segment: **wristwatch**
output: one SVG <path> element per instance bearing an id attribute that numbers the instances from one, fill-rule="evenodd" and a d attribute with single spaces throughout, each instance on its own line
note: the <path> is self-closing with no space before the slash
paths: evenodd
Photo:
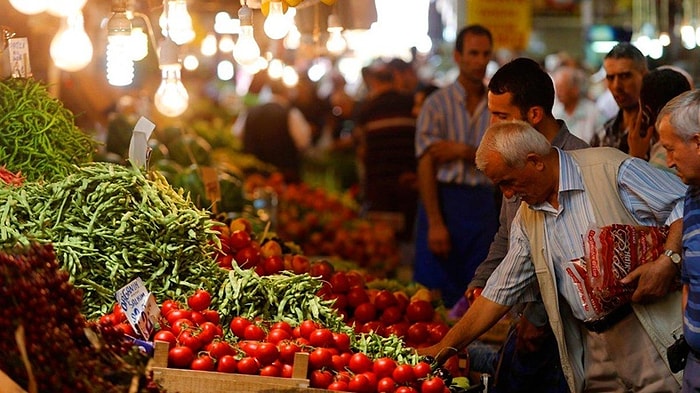
<path id="1" fill-rule="evenodd" d="M 681 260 L 681 256 L 676 252 L 670 249 L 668 249 L 664 251 L 664 255 L 669 257 L 674 264 L 678 267 L 680 267 Z"/>

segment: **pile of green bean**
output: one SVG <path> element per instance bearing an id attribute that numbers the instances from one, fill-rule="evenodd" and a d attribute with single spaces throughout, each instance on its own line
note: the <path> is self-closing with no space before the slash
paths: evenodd
<path id="1" fill-rule="evenodd" d="M 85 164 L 60 181 L 46 184 L 28 183 L 21 187 L 0 187 L 0 243 L 28 243 L 33 239 L 43 243 L 51 242 L 63 269 L 68 271 L 75 286 L 82 290 L 84 299 L 83 312 L 89 318 L 95 318 L 109 312 L 114 302 L 114 292 L 139 276 L 157 299 L 183 299 L 196 288 L 204 288 L 215 294 L 226 279 L 226 274 L 211 257 L 218 238 L 208 211 L 197 209 L 189 199 L 171 187 L 163 177 L 156 172 L 146 174 L 138 169 L 107 163 Z"/>
<path id="2" fill-rule="evenodd" d="M 5 165 L 8 170 L 21 173 L 29 182 L 41 179 L 50 180 L 63 177 L 75 170 L 75 165 L 91 161 L 96 144 L 93 138 L 76 127 L 73 113 L 63 106 L 62 102 L 51 96 L 44 85 L 33 79 L 11 78 L 0 81 L 0 155 L 0 165 Z"/>

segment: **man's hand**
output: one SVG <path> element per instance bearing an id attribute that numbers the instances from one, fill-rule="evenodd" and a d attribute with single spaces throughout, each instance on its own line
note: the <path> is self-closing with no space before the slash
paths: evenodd
<path id="1" fill-rule="evenodd" d="M 431 252 L 437 256 L 443 258 L 447 258 L 450 252 L 451 248 L 450 236 L 447 228 L 444 224 L 442 225 L 430 225 L 428 232 L 428 246 Z"/>
<path id="2" fill-rule="evenodd" d="M 637 284 L 635 291 L 632 296 L 631 301 L 641 303 L 650 302 L 660 299 L 669 293 L 677 276 L 677 269 L 668 256 L 661 255 L 657 260 L 641 265 L 621 280 L 622 284 Z"/>
<path id="3" fill-rule="evenodd" d="M 471 158 L 469 155 L 469 149 L 468 145 L 459 142 L 443 140 L 436 142 L 430 146 L 428 152 L 431 156 L 437 165 L 460 159 L 464 159 L 469 161 L 473 161 L 473 153 Z"/>
<path id="4" fill-rule="evenodd" d="M 629 155 L 643 159 L 648 160 L 649 153 L 651 145 L 650 142 L 654 129 L 653 125 L 646 125 L 642 119 L 643 117 L 643 110 L 639 109 L 637 117 L 629 129 L 627 139 L 629 147 Z"/>
<path id="5" fill-rule="evenodd" d="M 438 343 L 431 346 L 416 349 L 417 354 L 423 356 L 429 356 L 435 359 L 435 364 L 441 365 L 449 358 L 457 353 L 455 348 L 449 347 L 443 347 Z"/>
<path id="6" fill-rule="evenodd" d="M 464 296 L 470 306 L 479 296 L 480 296 L 484 288 L 480 287 L 469 287 L 465 292 Z"/>

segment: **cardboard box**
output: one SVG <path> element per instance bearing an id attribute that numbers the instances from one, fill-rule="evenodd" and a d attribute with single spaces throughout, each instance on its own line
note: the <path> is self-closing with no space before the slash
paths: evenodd
<path id="1" fill-rule="evenodd" d="M 167 368 L 168 342 L 156 342 L 154 356 L 153 379 L 169 393 L 228 393 L 232 392 L 243 393 L 265 392 L 294 393 L 326 392 L 322 389 L 309 389 L 309 381 L 306 377 L 308 369 L 308 353 L 296 353 L 292 378 L 284 378 L 200 371 L 181 369 Z"/>

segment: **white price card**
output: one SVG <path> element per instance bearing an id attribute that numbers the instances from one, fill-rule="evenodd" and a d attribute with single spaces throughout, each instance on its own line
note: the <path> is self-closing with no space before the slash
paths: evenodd
<path id="1" fill-rule="evenodd" d="M 116 292 L 116 298 L 118 303 L 126 315 L 127 319 L 134 330 L 138 334 L 144 339 L 148 340 L 153 332 L 155 324 L 158 320 L 160 312 L 154 296 L 148 291 L 140 278 L 137 278 Z"/>
<path id="2" fill-rule="evenodd" d="M 26 78 L 32 76 L 29 58 L 28 42 L 27 38 L 12 38 L 8 40 L 8 48 L 11 76 L 15 78 Z"/>

